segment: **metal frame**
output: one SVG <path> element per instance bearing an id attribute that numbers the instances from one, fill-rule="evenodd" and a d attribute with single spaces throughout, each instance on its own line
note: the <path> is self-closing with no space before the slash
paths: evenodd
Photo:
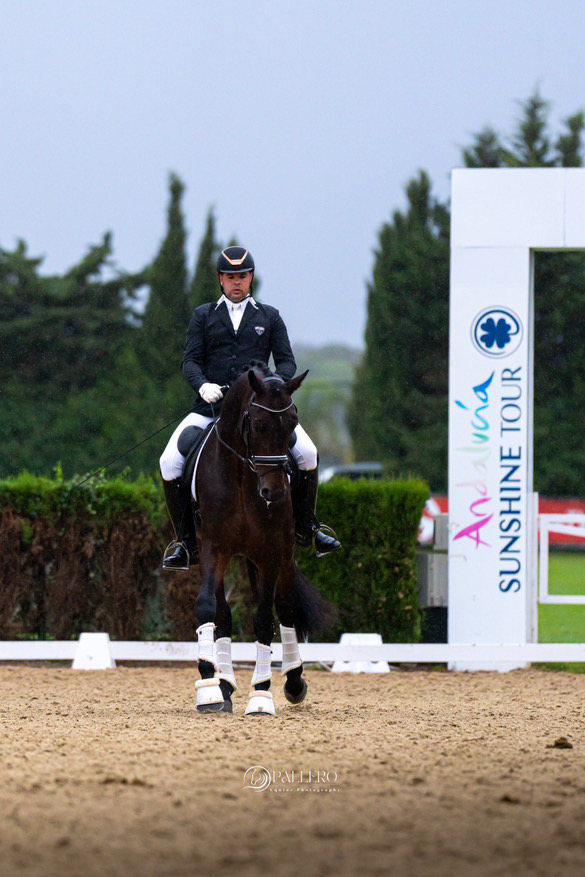
<path id="1" fill-rule="evenodd" d="M 585 596 L 577 595 L 549 595 L 549 534 L 552 533 L 572 536 L 585 539 L 585 514 L 559 514 L 549 513 L 539 515 L 540 546 L 539 583 L 539 594 L 538 603 L 546 604 L 585 605 Z"/>

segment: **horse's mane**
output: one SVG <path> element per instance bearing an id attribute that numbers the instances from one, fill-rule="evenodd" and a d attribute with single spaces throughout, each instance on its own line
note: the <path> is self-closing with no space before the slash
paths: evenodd
<path id="1" fill-rule="evenodd" d="M 252 360 L 240 370 L 238 377 L 248 373 L 252 368 L 258 377 L 267 377 L 274 376 L 274 374 L 265 362 L 258 360 Z"/>

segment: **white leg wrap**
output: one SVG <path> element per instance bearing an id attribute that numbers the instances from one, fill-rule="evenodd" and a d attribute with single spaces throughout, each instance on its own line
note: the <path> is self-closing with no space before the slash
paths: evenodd
<path id="1" fill-rule="evenodd" d="M 215 667 L 216 674 L 218 670 L 218 665 L 215 648 L 214 637 L 215 624 L 211 621 L 202 625 L 197 629 L 198 643 L 199 648 L 198 659 L 209 662 Z"/>
<path id="2" fill-rule="evenodd" d="M 283 676 L 289 671 L 302 666 L 296 632 L 294 627 L 291 628 L 280 625 L 280 632 L 283 655 L 281 672 Z"/>
<path id="3" fill-rule="evenodd" d="M 271 661 L 272 651 L 270 647 L 256 641 L 257 655 L 256 664 L 251 684 L 253 688 L 256 684 L 270 680 L 272 676 L 271 665 Z"/>
<path id="4" fill-rule="evenodd" d="M 234 691 L 238 689 L 233 669 L 231 654 L 231 638 L 227 637 L 222 637 L 217 639 L 215 643 L 218 668 L 218 678 L 227 681 L 232 687 Z"/>

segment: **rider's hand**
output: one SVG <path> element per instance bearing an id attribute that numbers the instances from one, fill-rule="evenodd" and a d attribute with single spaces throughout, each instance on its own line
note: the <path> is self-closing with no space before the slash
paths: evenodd
<path id="1" fill-rule="evenodd" d="M 206 403 L 211 404 L 219 401 L 223 396 L 222 390 L 220 386 L 214 383 L 204 383 L 199 390 L 200 395 Z"/>

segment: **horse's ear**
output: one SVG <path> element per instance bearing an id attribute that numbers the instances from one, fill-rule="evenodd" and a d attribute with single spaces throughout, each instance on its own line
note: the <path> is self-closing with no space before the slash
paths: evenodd
<path id="1" fill-rule="evenodd" d="M 306 370 L 304 373 L 286 382 L 285 386 L 289 394 L 292 395 L 301 385 L 308 374 L 310 370 Z"/>
<path id="2" fill-rule="evenodd" d="M 261 388 L 261 382 L 257 377 L 254 370 L 250 369 L 248 372 L 248 379 L 251 386 L 254 392 L 258 393 Z"/>

